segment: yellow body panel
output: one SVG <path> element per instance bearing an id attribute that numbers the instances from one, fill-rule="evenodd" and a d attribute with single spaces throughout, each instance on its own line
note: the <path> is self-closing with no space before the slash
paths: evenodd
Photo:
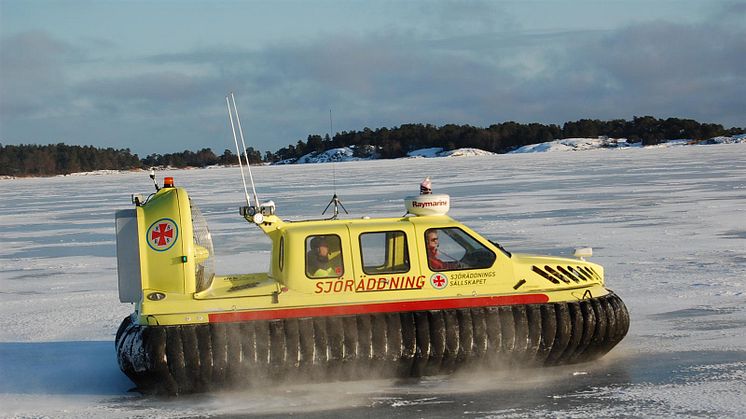
<path id="1" fill-rule="evenodd" d="M 142 282 L 143 290 L 152 289 L 160 291 L 186 294 L 195 292 L 194 282 L 187 280 L 188 272 L 193 272 L 195 267 L 194 253 L 195 249 L 191 217 L 188 212 L 190 207 L 186 190 L 175 188 L 163 188 L 151 198 L 146 206 L 137 208 L 138 230 L 146 233 L 140 235 L 140 254 Z M 150 241 L 156 234 L 164 235 L 168 232 L 159 232 L 157 228 L 160 221 L 176 227 L 171 236 L 172 242 L 160 247 Z M 187 214 L 182 213 L 187 210 Z"/>
<path id="2" fill-rule="evenodd" d="M 269 272 L 214 277 L 209 288 L 196 293 L 195 280 L 195 262 L 207 257 L 207 250 L 194 244 L 189 199 L 185 189 L 169 188 L 160 191 L 145 204 L 137 208 L 140 237 L 140 251 L 143 297 L 136 308 L 140 323 L 161 325 L 201 323 L 208 322 L 210 313 L 234 313 L 314 307 L 333 307 L 351 305 L 475 297 L 539 295 L 550 301 L 574 301 L 608 294 L 603 281 L 603 267 L 589 262 L 575 259 L 509 254 L 467 227 L 447 215 L 373 219 L 353 219 L 286 222 L 271 213 L 258 225 L 272 241 L 272 254 Z M 494 264 L 484 269 L 466 269 L 435 272 L 428 266 L 425 231 L 432 228 L 459 228 L 495 255 Z M 340 238 L 329 244 L 330 256 L 341 263 L 334 277 L 312 278 L 306 273 L 307 238 L 320 235 Z M 377 274 L 375 267 L 364 267 L 361 252 L 361 234 L 395 232 L 386 236 L 386 250 L 379 255 L 392 266 L 409 268 L 404 271 Z M 179 231 L 174 243 L 158 246 L 157 236 L 164 233 L 152 227 L 161 220 L 172 220 Z M 435 280 L 445 277 L 446 286 L 436 287 Z"/>

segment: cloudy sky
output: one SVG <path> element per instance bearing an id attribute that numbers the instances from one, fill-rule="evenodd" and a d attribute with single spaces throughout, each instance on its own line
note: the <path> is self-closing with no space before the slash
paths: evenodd
<path id="1" fill-rule="evenodd" d="M 210 147 L 217 152 L 233 147 L 224 99 L 228 91 L 235 91 L 248 145 L 271 152 L 311 135 L 329 133 L 329 110 L 333 112 L 334 132 L 396 126 L 407 123 L 485 125 L 506 121 L 556 123 L 583 118 L 631 118 L 635 115 L 688 118 L 746 128 L 746 2 L 698 0 L 644 1 L 298 1 L 24 1 L 0 0 L 0 143 L 66 143 L 130 149 L 141 155 Z"/>

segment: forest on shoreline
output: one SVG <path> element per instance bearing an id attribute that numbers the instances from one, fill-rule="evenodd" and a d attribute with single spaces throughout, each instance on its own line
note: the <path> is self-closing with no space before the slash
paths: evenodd
<path id="1" fill-rule="evenodd" d="M 395 128 L 364 129 L 360 131 L 344 131 L 333 136 L 309 135 L 305 141 L 301 140 L 273 152 L 268 151 L 263 155 L 251 146 L 245 150 L 251 164 L 292 162 L 307 154 L 342 147 L 354 148 L 355 157 L 387 159 L 405 157 L 408 152 L 424 148 L 438 147 L 447 150 L 462 148 L 476 148 L 496 153 L 505 153 L 523 146 L 567 138 L 592 138 L 602 136 L 613 138 L 626 138 L 628 142 L 652 145 L 675 139 L 703 140 L 719 136 L 730 136 L 746 133 L 744 128 L 724 128 L 721 124 L 702 123 L 689 119 L 669 118 L 664 120 L 646 116 L 629 120 L 619 119 L 606 121 L 585 119 L 565 123 L 561 126 L 554 124 L 504 122 L 483 128 L 466 125 L 447 124 L 439 127 L 428 124 L 405 124 Z M 228 148 L 219 156 L 211 148 L 163 154 L 151 154 L 141 159 L 129 149 L 100 148 L 89 146 L 67 145 L 63 143 L 44 145 L 27 144 L 15 145 L 0 144 L 0 176 L 48 176 L 100 170 L 129 170 L 153 167 L 203 167 L 215 165 L 235 164 L 238 157 Z"/>

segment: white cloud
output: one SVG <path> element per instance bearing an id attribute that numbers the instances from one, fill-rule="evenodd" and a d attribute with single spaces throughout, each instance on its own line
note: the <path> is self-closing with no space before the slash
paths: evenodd
<path id="1" fill-rule="evenodd" d="M 482 2 L 460 10 L 461 3 L 450 3 L 422 15 L 422 21 L 407 27 L 388 26 L 380 33 L 352 34 L 329 31 L 306 39 L 277 41 L 252 49 L 222 44 L 194 47 L 137 57 L 117 55 L 117 43 L 104 43 L 109 49 L 102 53 L 102 42 L 84 38 L 77 46 L 61 41 L 44 32 L 25 33 L 2 40 L 0 99 L 3 142 L 19 141 L 32 130 L 40 142 L 50 141 L 62 131 L 70 142 L 98 145 L 107 127 L 117 127 L 117 133 L 105 134 L 109 141 L 135 141 L 125 144 L 142 153 L 171 151 L 183 147 L 226 147 L 220 131 L 225 123 L 223 95 L 235 90 L 257 149 L 275 150 L 312 134 L 328 131 L 328 109 L 334 109 L 336 130 L 388 127 L 410 122 L 485 125 L 506 121 L 557 123 L 583 118 L 629 118 L 634 115 L 678 116 L 731 125 L 746 125 L 742 110 L 746 108 L 746 25 L 721 25 L 714 18 L 697 24 L 650 21 L 602 30 L 505 31 L 520 26 L 505 12 Z M 155 129 L 164 137 L 157 150 L 149 139 Z M 744 15 L 742 10 L 734 4 L 727 16 Z M 453 17 L 450 27 L 443 23 L 449 15 Z"/>

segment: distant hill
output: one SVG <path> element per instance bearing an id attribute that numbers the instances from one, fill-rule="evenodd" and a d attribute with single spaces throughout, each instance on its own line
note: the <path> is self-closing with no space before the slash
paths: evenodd
<path id="1" fill-rule="evenodd" d="M 507 153 L 512 154 L 551 152 L 584 151 L 589 150 L 643 148 L 642 142 L 633 143 L 625 139 L 602 137 L 596 138 L 574 138 L 557 140 L 521 147 Z M 354 161 L 380 159 L 376 155 L 367 158 L 355 157 L 354 148 L 344 147 L 318 152 L 309 153 L 298 159 L 291 159 L 280 161 L 273 164 L 305 164 Z M 474 148 L 464 148 L 453 150 L 446 150 L 436 147 L 415 150 L 408 152 L 406 158 L 474 157 L 498 154 Z M 665 141 L 655 145 L 643 146 L 650 148 L 666 148 L 690 145 L 701 145 L 746 143 L 746 133 L 731 137 L 721 136 L 699 141 L 683 139 Z"/>
<path id="2" fill-rule="evenodd" d="M 554 152 L 561 151 L 579 151 L 595 149 L 624 148 L 638 148 L 642 147 L 642 142 L 632 143 L 625 139 L 620 139 L 604 137 L 597 138 L 575 138 L 556 140 L 549 142 L 525 146 L 510 152 L 516 153 Z M 688 145 L 700 145 L 723 144 L 746 143 L 746 134 L 742 134 L 730 137 L 721 136 L 699 141 L 685 139 L 681 139 L 665 141 L 655 145 L 651 145 L 646 147 L 674 147 Z"/>
<path id="3" fill-rule="evenodd" d="M 628 143 L 639 143 L 643 146 L 655 145 L 682 138 L 699 141 L 721 136 L 732 136 L 746 133 L 743 128 L 726 128 L 718 124 L 702 123 L 689 119 L 672 118 L 660 119 L 648 115 L 630 120 L 619 119 L 607 121 L 584 119 L 564 123 L 563 126 L 552 124 L 505 122 L 482 128 L 473 126 L 448 124 L 440 127 L 428 124 L 405 124 L 398 127 L 374 129 L 365 128 L 361 131 L 340 132 L 333 136 L 309 135 L 306 140 L 282 148 L 273 153 L 267 151 L 263 160 L 271 163 L 280 162 L 285 163 L 294 162 L 307 163 L 330 150 L 348 148 L 353 154 L 346 158 L 403 158 L 416 150 L 440 148 L 442 152 L 468 148 L 482 150 L 493 153 L 506 153 L 523 147 L 561 139 L 606 137 L 627 139 Z"/>
<path id="4" fill-rule="evenodd" d="M 746 128 L 726 128 L 718 124 L 700 123 L 690 119 L 669 118 L 664 120 L 645 116 L 626 120 L 620 119 L 607 121 L 584 119 L 565 123 L 561 126 L 554 124 L 504 122 L 484 128 L 450 124 L 438 127 L 430 124 L 405 124 L 398 127 L 336 133 L 334 137 L 313 135 L 273 152 L 268 151 L 263 155 L 252 147 L 248 147 L 245 153 L 252 164 L 296 164 L 379 159 L 430 157 L 457 157 L 515 152 L 563 151 L 596 148 L 620 148 L 634 146 L 669 146 L 672 140 L 688 144 L 699 144 L 725 142 L 742 142 Z M 99 148 L 58 143 L 47 145 L 0 145 L 0 176 L 10 177 L 29 176 L 48 176 L 100 170 L 128 170 L 153 167 L 200 167 L 235 164 L 237 156 L 227 149 L 219 156 L 209 148 L 164 154 L 152 154 L 142 158 L 127 149 Z"/>
<path id="5" fill-rule="evenodd" d="M 142 163 L 139 158 L 131 153 L 129 149 L 98 148 L 90 146 L 67 145 L 62 143 L 45 145 L 0 145 L 0 176 L 48 176 L 100 170 L 126 170 L 141 167 Z"/>

